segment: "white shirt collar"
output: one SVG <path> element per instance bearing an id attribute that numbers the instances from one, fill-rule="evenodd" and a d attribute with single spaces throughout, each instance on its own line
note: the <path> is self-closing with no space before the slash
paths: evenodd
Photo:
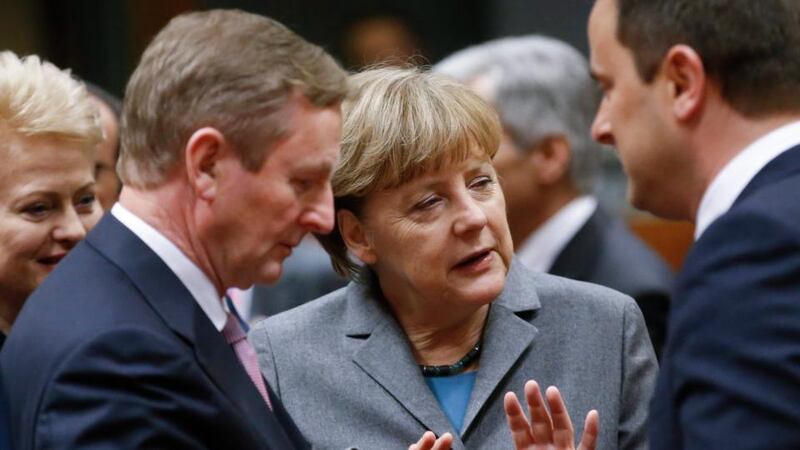
<path id="1" fill-rule="evenodd" d="M 715 220 L 728 211 L 736 199 L 759 171 L 779 155 L 800 143 L 800 120 L 780 127 L 759 138 L 748 146 L 727 163 L 715 177 L 703 195 L 696 217 L 695 240 L 699 239 L 702 234 Z"/>
<path id="2" fill-rule="evenodd" d="M 180 249 L 161 233 L 119 203 L 115 203 L 110 213 L 139 238 L 162 259 L 189 291 L 195 300 L 211 321 L 217 330 L 221 331 L 226 322 L 227 314 L 224 304 L 211 281 Z"/>
<path id="3" fill-rule="evenodd" d="M 594 197 L 586 195 L 575 199 L 562 208 L 529 236 L 517 251 L 517 256 L 521 262 L 531 270 L 539 272 L 548 272 L 555 260 L 567 244 L 584 225 L 597 209 L 597 201 Z"/>

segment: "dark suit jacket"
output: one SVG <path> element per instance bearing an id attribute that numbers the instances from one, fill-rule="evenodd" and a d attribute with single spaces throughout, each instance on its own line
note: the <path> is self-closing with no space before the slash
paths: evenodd
<path id="1" fill-rule="evenodd" d="M 663 347 L 666 333 L 666 322 L 669 311 L 673 274 L 667 265 L 639 239 L 635 237 L 621 220 L 612 218 L 599 208 L 568 243 L 556 259 L 549 273 L 569 278 L 603 285 L 624 293 L 634 298 L 642 311 L 654 349 L 658 357 Z"/>
<path id="2" fill-rule="evenodd" d="M 651 411 L 651 442 L 654 449 L 674 450 L 687 449 L 800 449 L 800 150 L 800 145 L 779 156 L 758 173 L 728 211 L 710 225 L 691 250 L 677 284 L 662 368 Z"/>
<path id="3" fill-rule="evenodd" d="M 11 449 L 10 442 L 9 417 L 7 401 L 3 389 L 2 372 L 0 369 L 0 450 L 7 450 Z M 6 337 L 3 333 L 0 332 L 0 350 L 1 352 Z"/>
<path id="4" fill-rule="evenodd" d="M 37 448 L 125 448 L 290 449 L 307 445 L 275 396 L 275 414 L 270 412 L 232 350 L 173 272 L 136 236 L 109 214 L 89 233 L 26 302 L 0 356 L 0 363 L 11 408 L 12 442 L 21 450 Z"/>

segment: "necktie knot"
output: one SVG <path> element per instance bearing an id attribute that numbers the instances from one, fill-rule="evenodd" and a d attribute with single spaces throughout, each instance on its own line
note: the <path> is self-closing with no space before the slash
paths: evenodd
<path id="1" fill-rule="evenodd" d="M 229 345 L 233 345 L 246 338 L 246 334 L 243 329 L 237 317 L 233 314 L 229 312 L 227 315 L 226 322 L 222 330 L 223 337 Z"/>

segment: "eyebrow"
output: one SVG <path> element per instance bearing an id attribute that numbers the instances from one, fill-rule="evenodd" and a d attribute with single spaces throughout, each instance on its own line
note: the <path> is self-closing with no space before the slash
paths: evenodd
<path id="1" fill-rule="evenodd" d="M 333 171 L 334 165 L 331 161 L 322 160 L 320 161 L 315 161 L 297 168 L 297 173 L 304 175 L 327 175 Z"/>

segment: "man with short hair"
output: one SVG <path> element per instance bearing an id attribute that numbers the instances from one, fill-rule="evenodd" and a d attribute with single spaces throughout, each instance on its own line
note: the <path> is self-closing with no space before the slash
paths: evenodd
<path id="1" fill-rule="evenodd" d="M 677 283 L 659 381 L 651 409 L 650 445 L 656 449 L 800 449 L 800 221 L 800 26 L 800 4 L 785 0 L 662 0 L 596 0 L 589 22 L 592 72 L 605 93 L 592 129 L 596 140 L 616 146 L 630 179 L 629 196 L 634 205 L 667 218 L 693 220 L 696 224 L 696 240 Z"/>
<path id="2" fill-rule="evenodd" d="M 122 121 L 119 172 L 124 185 L 119 201 L 29 299 L 5 345 L 0 361 L 11 406 L 14 448 L 201 448 L 284 449 L 308 446 L 259 372 L 255 355 L 234 312 L 227 310 L 222 300 L 227 288 L 277 280 L 282 262 L 307 232 L 327 233 L 334 225 L 330 176 L 337 161 L 340 132 L 340 102 L 346 91 L 346 74 L 329 55 L 273 20 L 241 12 L 220 10 L 182 15 L 172 20 L 150 43 L 127 87 Z"/>
<path id="3" fill-rule="evenodd" d="M 436 71 L 452 76 L 469 85 L 497 109 L 504 128 L 503 142 L 494 160 L 505 194 L 509 224 L 519 260 L 531 269 L 610 287 L 634 297 L 643 313 L 654 348 L 658 355 L 663 346 L 673 274 L 660 258 L 631 233 L 623 222 L 602 210 L 593 194 L 595 182 L 599 175 L 602 149 L 592 141 L 590 130 L 597 103 L 596 89 L 590 77 L 586 58 L 563 41 L 539 35 L 494 40 L 462 50 L 446 58 L 434 67 Z"/>

